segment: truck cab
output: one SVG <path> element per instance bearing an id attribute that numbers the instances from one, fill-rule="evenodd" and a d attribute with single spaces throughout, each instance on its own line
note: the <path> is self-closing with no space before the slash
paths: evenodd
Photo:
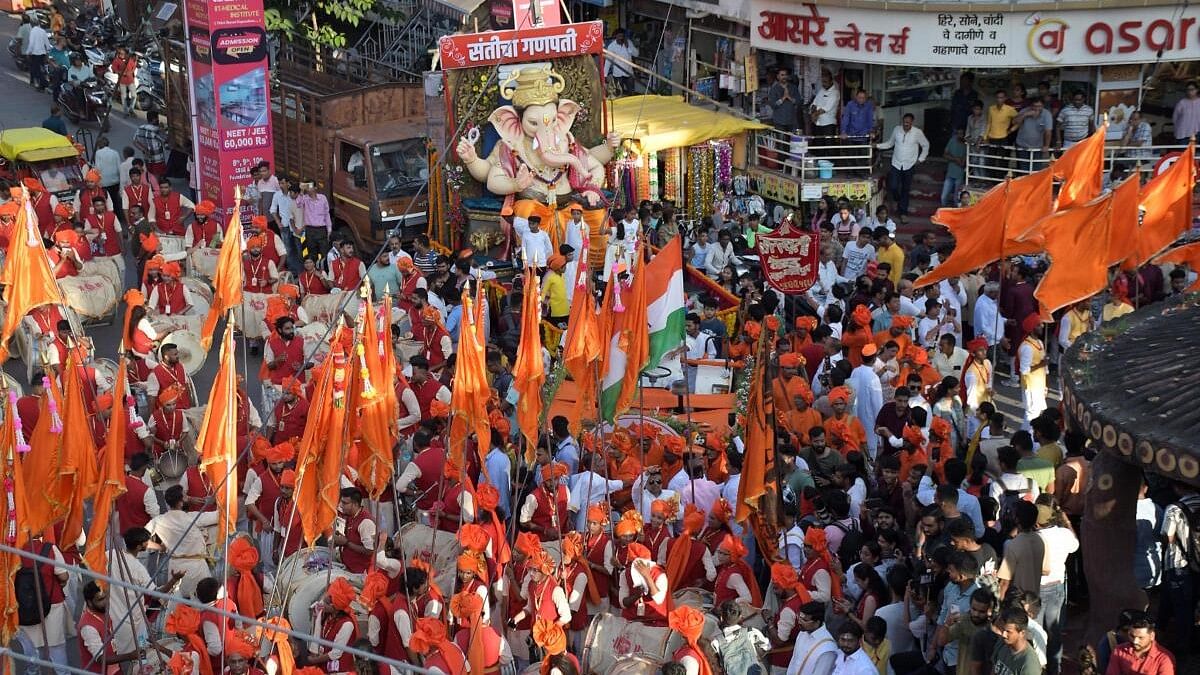
<path id="1" fill-rule="evenodd" d="M 427 142 L 423 128 L 415 124 L 382 123 L 341 128 L 334 135 L 331 184 L 333 218 L 347 225 L 361 244 L 379 244 L 394 230 L 406 241 L 424 231 L 427 224 L 427 191 L 424 186 L 429 176 L 429 162 Z"/>

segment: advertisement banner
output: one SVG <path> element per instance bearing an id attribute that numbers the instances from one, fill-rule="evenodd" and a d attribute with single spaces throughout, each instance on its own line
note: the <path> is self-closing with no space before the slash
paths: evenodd
<path id="1" fill-rule="evenodd" d="M 768 235 L 758 235 L 756 245 L 764 275 L 769 284 L 784 294 L 792 295 L 806 292 L 816 282 L 818 269 L 818 238 L 816 234 L 796 228 L 789 219 L 785 219 L 777 230 Z"/>
<path id="2" fill-rule="evenodd" d="M 1194 58 L 1200 51 L 1200 6 L 1183 4 L 1067 10 L 1048 9 L 1033 11 L 905 11 L 894 3 L 884 8 L 857 8 L 773 0 L 751 0 L 751 43 L 757 49 L 832 60 L 949 68 L 1077 66 L 1168 61 Z"/>
<path id="3" fill-rule="evenodd" d="M 439 40 L 440 59 L 443 69 L 454 69 L 498 64 L 535 62 L 571 56 L 590 54 L 597 55 L 602 53 L 604 48 L 604 24 L 600 21 L 514 30 L 445 36 Z"/>
<path id="4" fill-rule="evenodd" d="M 185 7 L 189 36 L 189 68 L 194 106 L 193 130 L 198 152 L 195 163 L 200 189 L 200 198 L 214 200 L 226 220 L 233 207 L 235 186 L 249 184 L 251 169 L 262 161 L 273 162 L 266 32 L 262 0 L 187 0 Z M 247 203 L 244 210 L 253 208 Z"/>

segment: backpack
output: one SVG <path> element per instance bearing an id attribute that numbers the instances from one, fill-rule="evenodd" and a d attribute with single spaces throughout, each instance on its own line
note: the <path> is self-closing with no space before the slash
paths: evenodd
<path id="1" fill-rule="evenodd" d="M 1000 496 L 999 505 L 999 518 L 1000 522 L 1012 522 L 1015 517 L 1012 510 L 1019 501 L 1033 502 L 1033 486 L 1034 484 L 1031 478 L 1025 477 L 1026 487 L 1018 490 L 1013 490 L 1005 489 Z"/>
<path id="2" fill-rule="evenodd" d="M 14 588 L 18 609 L 19 626 L 34 626 L 40 624 L 49 613 L 51 608 L 50 596 L 39 569 L 40 563 L 35 561 L 28 567 L 22 565 L 14 575 Z M 51 557 L 51 544 L 45 543 L 40 553 L 42 557 Z"/>
<path id="3" fill-rule="evenodd" d="M 716 640 L 722 667 L 726 675 L 763 675 L 767 672 L 764 668 L 760 655 L 754 643 L 751 639 L 747 628 L 742 627 L 731 637 L 726 635 L 722 632 Z"/>
<path id="4" fill-rule="evenodd" d="M 1200 573 L 1200 496 L 1189 496 L 1181 499 L 1178 503 L 1188 524 L 1188 538 L 1184 552 L 1188 570 L 1194 573 Z"/>
<path id="5" fill-rule="evenodd" d="M 839 521 L 834 521 L 832 525 L 843 531 L 844 535 L 838 547 L 836 554 L 843 570 L 848 570 L 854 564 L 860 561 L 860 552 L 865 539 L 857 520 L 852 519 L 850 525 L 848 526 Z"/>

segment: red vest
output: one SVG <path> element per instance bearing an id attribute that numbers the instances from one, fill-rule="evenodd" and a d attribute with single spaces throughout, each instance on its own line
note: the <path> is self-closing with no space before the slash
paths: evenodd
<path id="1" fill-rule="evenodd" d="M 184 313 L 188 306 L 184 291 L 184 285 L 177 280 L 171 282 L 163 281 L 158 284 L 157 289 L 158 294 L 155 308 L 160 314 L 171 315 L 176 315 Z"/>
<path id="2" fill-rule="evenodd" d="M 18 399 L 17 404 L 17 411 L 27 438 L 31 435 L 37 423 L 40 413 L 40 398 L 32 395 L 26 395 Z"/>
<path id="3" fill-rule="evenodd" d="M 272 436 L 272 442 L 277 444 L 291 439 L 302 437 L 309 408 L 308 402 L 302 398 L 297 398 L 296 402 L 290 405 L 281 400 L 275 407 L 276 428 Z"/>
<path id="4" fill-rule="evenodd" d="M 145 511 L 144 498 L 149 489 L 140 478 L 126 474 L 125 479 L 126 492 L 117 499 L 116 506 L 118 517 L 119 531 L 124 532 L 132 527 L 145 527 L 151 519 L 150 515 Z"/>
<path id="5" fill-rule="evenodd" d="M 420 384 L 409 384 L 415 394 L 421 411 L 422 421 L 427 421 L 432 418 L 431 411 L 431 405 L 443 385 L 435 379 L 430 377 Z"/>
<path id="6" fill-rule="evenodd" d="M 378 642 L 372 646 L 372 651 L 394 660 L 401 661 L 407 661 L 407 654 L 399 632 L 395 625 L 394 617 L 395 603 L 390 597 L 386 596 L 378 599 L 374 607 L 370 611 L 369 616 L 374 618 L 380 623 Z"/>
<path id="7" fill-rule="evenodd" d="M 154 347 L 154 342 L 139 328 L 135 328 L 134 333 L 131 340 L 132 344 L 132 350 L 140 354 L 150 354 Z"/>
<path id="8" fill-rule="evenodd" d="M 691 538 L 689 534 L 678 535 L 690 539 L 690 549 L 687 563 L 681 576 L 677 588 L 672 590 L 680 590 L 686 588 L 696 588 L 707 589 L 711 587 L 708 581 L 704 563 L 704 556 L 707 551 L 707 547 L 702 541 Z"/>
<path id="9" fill-rule="evenodd" d="M 181 236 L 185 235 L 185 230 L 180 221 L 181 212 L 180 195 L 173 191 L 165 198 L 159 193 L 155 194 L 153 200 L 157 228 L 162 234 Z"/>
<path id="10" fill-rule="evenodd" d="M 201 636 L 203 636 L 203 628 L 205 624 L 213 624 L 217 629 L 219 635 L 225 635 L 231 627 L 229 618 L 218 614 L 211 610 L 215 608 L 224 610 L 233 613 L 237 612 L 236 604 L 228 597 L 223 597 L 214 601 L 211 605 L 200 611 L 201 627 Z M 223 659 L 223 641 L 222 643 L 222 651 L 215 655 L 209 655 L 212 672 L 221 672 Z"/>
<path id="11" fill-rule="evenodd" d="M 348 624 L 353 628 L 350 637 L 345 644 L 353 647 L 357 641 L 358 633 L 356 622 L 352 617 L 342 615 L 333 620 L 326 621 L 322 629 L 322 638 L 333 643 L 343 626 Z M 338 660 L 331 660 L 326 663 L 326 672 L 333 673 L 354 672 L 353 658 L 344 652 Z M 328 652 L 329 648 L 321 647 L 322 651 Z"/>
<path id="12" fill-rule="evenodd" d="M 256 503 L 256 507 L 265 516 L 270 513 L 268 505 L 274 505 L 281 496 L 281 491 L 278 479 L 269 467 L 259 463 L 252 469 L 259 479 L 261 486 L 261 493 Z M 255 531 L 262 531 L 261 526 L 256 524 Z"/>
<path id="13" fill-rule="evenodd" d="M 431 329 L 426 329 L 422 341 L 424 345 L 424 356 L 428 359 L 430 371 L 436 369 L 444 363 L 446 359 L 444 352 L 441 345 L 443 337 L 449 337 L 449 333 L 439 325 Z"/>
<path id="14" fill-rule="evenodd" d="M 132 184 L 124 188 L 125 200 L 129 206 L 138 205 L 142 207 L 143 213 L 148 219 L 151 213 L 151 191 L 148 186 L 139 184 Z"/>
<path id="15" fill-rule="evenodd" d="M 527 609 L 525 618 L 517 628 L 527 631 L 538 617 L 557 624 L 559 618 L 558 610 L 553 600 L 553 592 L 559 586 L 554 576 L 548 576 L 539 584 L 531 580 L 528 586 Z"/>
<path id="16" fill-rule="evenodd" d="M 412 461 L 420 471 L 421 475 L 413 481 L 412 485 L 418 494 L 416 503 L 416 507 L 421 510 L 431 510 L 439 497 L 437 487 L 441 482 L 446 461 L 446 453 L 442 448 L 431 447 L 418 453 Z"/>
<path id="17" fill-rule="evenodd" d="M 463 490 L 462 486 L 456 482 L 452 484 L 444 480 L 445 485 L 435 489 L 435 497 L 440 497 L 441 507 L 438 514 L 437 523 L 437 529 L 448 532 L 457 532 L 461 525 L 461 507 L 459 500 Z"/>
<path id="18" fill-rule="evenodd" d="M 586 578 L 587 573 L 584 568 L 584 564 L 576 560 L 563 570 L 564 588 L 569 600 L 575 586 L 580 581 L 580 577 Z M 587 607 L 587 594 L 586 589 L 578 609 L 572 609 L 572 615 L 568 629 L 574 631 L 582 630 L 587 627 L 589 619 Z"/>
<path id="19" fill-rule="evenodd" d="M 153 371 L 150 367 L 149 363 L 143 358 L 133 358 L 128 361 L 128 376 L 131 382 L 135 382 L 144 383 L 149 379 Z"/>
<path id="20" fill-rule="evenodd" d="M 185 418 L 182 411 L 177 407 L 169 416 L 165 413 L 165 409 L 160 408 L 151 415 L 155 424 L 154 437 L 157 451 L 161 453 L 165 450 L 169 441 L 179 441 L 183 435 Z"/>
<path id="21" fill-rule="evenodd" d="M 197 466 L 192 466 L 187 469 L 185 475 L 188 480 L 187 492 L 186 496 L 198 499 L 204 499 L 213 496 L 213 494 L 207 477 L 201 473 Z M 203 508 L 203 511 L 215 511 L 216 507 L 215 502 Z"/>
<path id="22" fill-rule="evenodd" d="M 265 294 L 271 292 L 273 280 L 270 275 L 270 261 L 264 256 L 260 256 L 256 261 L 252 256 L 248 256 L 243 260 L 244 280 L 244 290 L 247 292 Z"/>
<path id="23" fill-rule="evenodd" d="M 301 288 L 306 294 L 313 294 L 320 295 L 329 294 L 329 290 L 316 272 L 303 271 L 300 275 L 299 279 Z"/>
<path id="24" fill-rule="evenodd" d="M 824 570 L 832 574 L 827 564 L 822 557 L 812 557 L 806 561 L 800 572 L 800 580 L 806 588 L 811 589 L 815 588 L 813 581 L 814 577 L 819 571 Z"/>
<path id="25" fill-rule="evenodd" d="M 274 511 L 275 519 L 286 534 L 286 540 L 282 543 L 283 555 L 287 556 L 296 552 L 303 545 L 302 534 L 302 526 L 298 509 L 294 508 L 294 502 L 281 497 L 274 503 Z"/>
<path id="26" fill-rule="evenodd" d="M 85 220 L 94 215 L 95 215 L 93 199 L 107 199 L 107 192 L 102 188 L 85 188 L 79 190 L 78 196 L 79 200 L 79 218 Z"/>
<path id="27" fill-rule="evenodd" d="M 183 390 L 177 404 L 178 410 L 192 407 L 191 393 L 188 386 L 187 375 L 182 363 L 177 363 L 169 369 L 166 364 L 160 362 L 152 371 L 160 386 L 160 390 L 174 384 L 180 385 Z"/>
<path id="28" fill-rule="evenodd" d="M 565 486 L 559 485 L 556 491 L 555 505 L 551 503 L 550 496 L 546 494 L 543 486 L 538 486 L 532 493 L 537 502 L 537 508 L 531 518 L 531 524 L 549 530 L 557 529 L 560 534 L 566 533 L 569 525 L 567 512 L 568 496 Z M 559 539 L 541 532 L 538 537 L 543 541 L 553 541 Z"/>
<path id="29" fill-rule="evenodd" d="M 278 267 L 281 261 L 277 248 L 276 241 L 276 236 L 275 232 L 269 229 L 263 229 L 259 234 L 262 236 L 264 244 L 262 253 L 263 257 L 271 261 Z"/>
<path id="30" fill-rule="evenodd" d="M 793 625 L 792 634 L 785 636 L 779 636 L 784 640 L 784 644 L 772 651 L 770 657 L 771 665 L 786 669 L 791 659 L 799 629 Z M 785 602 L 782 609 L 789 609 L 795 614 L 799 614 L 800 609 L 804 604 L 801 598 L 797 595 L 792 595 Z"/>
<path id="31" fill-rule="evenodd" d="M 639 614 L 639 603 L 634 603 L 630 606 L 622 609 L 622 617 L 629 621 L 634 621 L 653 626 L 667 626 L 667 612 L 666 603 L 658 603 L 648 596 L 643 596 L 643 611 Z M 666 583 L 665 573 L 655 564 L 650 573 L 659 585 Z M 626 588 L 632 589 L 634 586 L 631 567 L 626 567 L 624 574 Z M 666 601 L 670 600 L 669 589 Z"/>
<path id="32" fill-rule="evenodd" d="M 361 574 L 366 572 L 370 565 L 372 557 L 371 553 L 360 553 L 351 549 L 348 545 L 341 548 L 341 561 L 348 571 L 354 574 Z M 345 534 L 348 542 L 361 546 L 363 545 L 362 539 L 358 529 L 359 524 L 370 519 L 365 508 L 361 508 L 355 516 L 346 519 Z"/>
<path id="33" fill-rule="evenodd" d="M 286 356 L 284 363 L 280 367 L 268 370 L 268 376 L 271 382 L 277 385 L 281 385 L 286 377 L 295 376 L 300 372 L 304 362 L 305 351 L 303 339 L 295 336 L 289 341 L 284 340 L 276 334 L 272 334 L 268 342 L 272 355 L 276 358 Z"/>
<path id="34" fill-rule="evenodd" d="M 607 533 L 601 533 L 598 537 L 586 536 L 584 542 L 584 554 L 587 561 L 603 567 L 607 561 L 605 557 L 605 552 L 611 539 Z M 607 573 L 592 569 L 592 577 L 597 587 L 598 593 L 602 599 L 608 596 L 610 592 L 611 576 Z"/>
<path id="35" fill-rule="evenodd" d="M 362 262 L 356 257 L 354 258 L 339 258 L 331 263 L 331 270 L 334 286 L 339 289 L 350 291 L 357 289 L 362 280 L 361 268 Z"/>
<path id="36" fill-rule="evenodd" d="M 644 525 L 641 538 L 643 543 L 650 551 L 653 558 L 657 561 L 661 545 L 672 537 L 669 528 L 665 525 L 659 527 L 655 532 L 652 524 Z"/>
<path id="37" fill-rule="evenodd" d="M 724 601 L 737 599 L 738 595 L 736 591 L 729 587 L 728 583 L 733 574 L 741 574 L 744 583 L 749 587 L 750 579 L 747 575 L 752 573 L 743 561 L 730 563 L 718 569 L 714 585 L 714 607 L 719 607 Z"/>
<path id="38" fill-rule="evenodd" d="M 95 214 L 88 216 L 85 220 L 89 229 L 95 229 L 101 233 L 98 239 L 102 238 L 103 242 L 98 244 L 100 255 L 108 257 L 122 255 L 123 251 L 120 236 L 116 229 L 116 216 L 110 211 L 105 211 L 102 219 Z"/>
<path id="39" fill-rule="evenodd" d="M 56 229 L 56 223 L 51 203 L 51 199 L 49 194 L 45 192 L 30 193 L 30 195 L 36 217 L 37 217 L 39 229 L 42 234 L 43 238 L 51 239 Z"/>
<path id="40" fill-rule="evenodd" d="M 216 221 L 210 217 L 202 223 L 198 221 L 193 221 L 190 226 L 194 246 L 211 246 L 217 235 L 220 230 Z"/>
<path id="41" fill-rule="evenodd" d="M 89 609 L 85 608 L 78 622 L 79 633 L 85 627 L 92 627 L 99 635 L 103 644 L 103 654 L 95 655 L 88 648 L 82 639 L 78 640 L 81 668 L 89 672 L 101 674 L 106 673 L 110 674 L 120 673 L 120 665 L 112 663 L 112 659 L 117 656 L 109 639 L 111 631 L 111 625 L 107 615 L 99 615 Z"/>
<path id="42" fill-rule="evenodd" d="M 130 461 L 134 455 L 142 452 L 146 452 L 145 446 L 141 438 L 138 437 L 132 421 L 127 430 L 125 437 L 124 453 L 126 464 Z"/>

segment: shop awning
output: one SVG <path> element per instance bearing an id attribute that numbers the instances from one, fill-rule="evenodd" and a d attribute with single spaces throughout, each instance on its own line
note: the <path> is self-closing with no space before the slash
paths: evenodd
<path id="1" fill-rule="evenodd" d="M 767 129 L 767 125 L 725 113 L 713 111 L 688 104 L 679 96 L 644 95 L 620 98 L 609 102 L 614 128 L 623 138 L 636 138 L 640 140 L 645 151 L 652 151 L 696 145 L 711 140 L 730 137 L 750 130 Z"/>

